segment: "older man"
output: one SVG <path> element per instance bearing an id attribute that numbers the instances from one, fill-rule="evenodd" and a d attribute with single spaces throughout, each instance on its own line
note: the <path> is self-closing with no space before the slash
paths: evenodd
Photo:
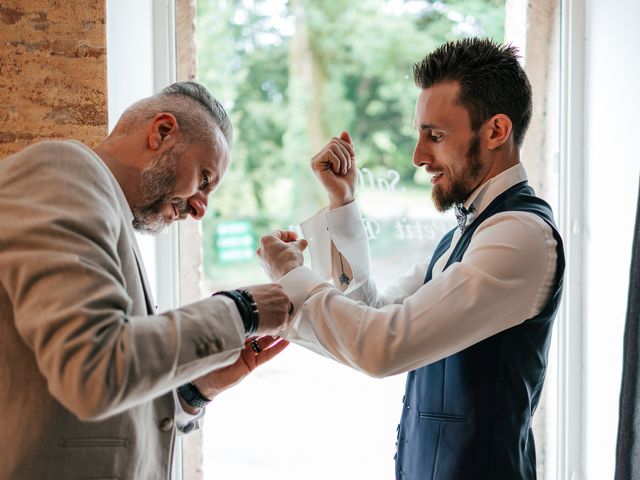
<path id="1" fill-rule="evenodd" d="M 231 125 L 222 106 L 199 84 L 188 82 L 171 85 L 155 96 L 138 101 L 125 112 L 111 134 L 94 150 L 76 141 L 42 142 L 0 161 L 0 425 L 0 479 L 92 478 L 169 479 L 176 433 L 196 429 L 205 405 L 218 393 L 243 378 L 249 372 L 287 346 L 273 337 L 288 324 L 290 302 L 279 286 L 270 284 L 225 292 L 181 308 L 160 314 L 156 313 L 132 228 L 153 232 L 189 215 L 199 220 L 204 216 L 209 196 L 221 180 L 230 162 Z"/>

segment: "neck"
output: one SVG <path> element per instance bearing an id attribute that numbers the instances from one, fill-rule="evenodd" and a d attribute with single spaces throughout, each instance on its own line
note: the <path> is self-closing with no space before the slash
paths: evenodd
<path id="1" fill-rule="evenodd" d="M 141 170 L 138 166 L 126 161 L 127 155 L 120 152 L 118 148 L 114 147 L 107 139 L 93 150 L 102 160 L 109 169 L 117 181 L 121 188 L 130 207 L 137 207 L 135 199 L 140 197 L 139 187 Z"/>
<path id="2" fill-rule="evenodd" d="M 519 148 L 514 145 L 510 144 L 508 145 L 504 145 L 492 152 L 493 159 L 489 163 L 489 167 L 482 179 L 479 183 L 478 186 L 483 184 L 501 173 L 520 163 L 520 157 Z"/>

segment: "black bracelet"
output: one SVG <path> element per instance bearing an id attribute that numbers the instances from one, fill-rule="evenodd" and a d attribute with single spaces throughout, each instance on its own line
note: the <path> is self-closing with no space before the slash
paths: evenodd
<path id="1" fill-rule="evenodd" d="M 257 332 L 259 324 L 259 311 L 257 306 L 250 291 L 248 290 L 237 290 L 245 299 L 248 305 L 250 310 L 251 320 L 251 333 L 253 334 Z"/>
<path id="2" fill-rule="evenodd" d="M 246 337 L 253 336 L 257 331 L 259 323 L 259 314 L 257 306 L 253 300 L 252 295 L 246 290 L 231 290 L 227 291 L 219 291 L 214 293 L 213 296 L 218 295 L 222 295 L 226 296 L 234 301 L 242 319 Z"/>
<path id="3" fill-rule="evenodd" d="M 201 393 L 193 383 L 188 383 L 178 387 L 177 391 L 181 398 L 189 405 L 194 408 L 200 409 L 204 407 L 212 401 L 201 394 Z"/>

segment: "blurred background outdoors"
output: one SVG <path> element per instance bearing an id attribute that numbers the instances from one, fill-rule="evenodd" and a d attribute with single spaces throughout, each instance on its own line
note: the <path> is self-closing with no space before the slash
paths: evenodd
<path id="1" fill-rule="evenodd" d="M 203 227 L 205 288 L 212 291 L 267 281 L 254 256 L 260 236 L 275 228 L 292 228 L 327 204 L 325 197 L 309 168 L 309 159 L 332 137 L 349 130 L 355 145 L 359 171 L 358 196 L 370 239 L 373 275 L 383 288 L 417 261 L 427 260 L 441 236 L 454 224 L 453 216 L 439 214 L 432 205 L 429 177 L 411 164 L 416 135 L 412 125 L 417 89 L 413 83 L 412 64 L 443 42 L 467 36 L 487 36 L 501 42 L 504 37 L 504 0 L 407 1 L 393 0 L 197 0 L 198 80 L 207 86 L 229 111 L 235 132 L 232 166 L 218 191 L 212 196 Z M 204 424 L 204 479 L 276 478 L 281 479 L 392 479 L 396 429 L 401 410 L 404 375 L 377 380 L 292 345 L 281 356 L 217 399 Z M 538 455 L 544 460 L 544 441 Z"/>

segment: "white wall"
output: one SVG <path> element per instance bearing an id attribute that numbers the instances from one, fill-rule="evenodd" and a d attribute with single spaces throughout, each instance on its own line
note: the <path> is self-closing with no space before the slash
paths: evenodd
<path id="1" fill-rule="evenodd" d="M 631 247 L 640 168 L 638 145 L 640 138 L 640 57 L 636 50 L 640 2 L 636 0 L 586 0 L 585 117 L 586 216 L 586 287 L 584 305 L 586 332 L 586 384 L 585 423 L 586 445 L 585 458 L 586 478 L 593 480 L 613 478 L 621 368 L 622 342 L 627 300 Z"/>

